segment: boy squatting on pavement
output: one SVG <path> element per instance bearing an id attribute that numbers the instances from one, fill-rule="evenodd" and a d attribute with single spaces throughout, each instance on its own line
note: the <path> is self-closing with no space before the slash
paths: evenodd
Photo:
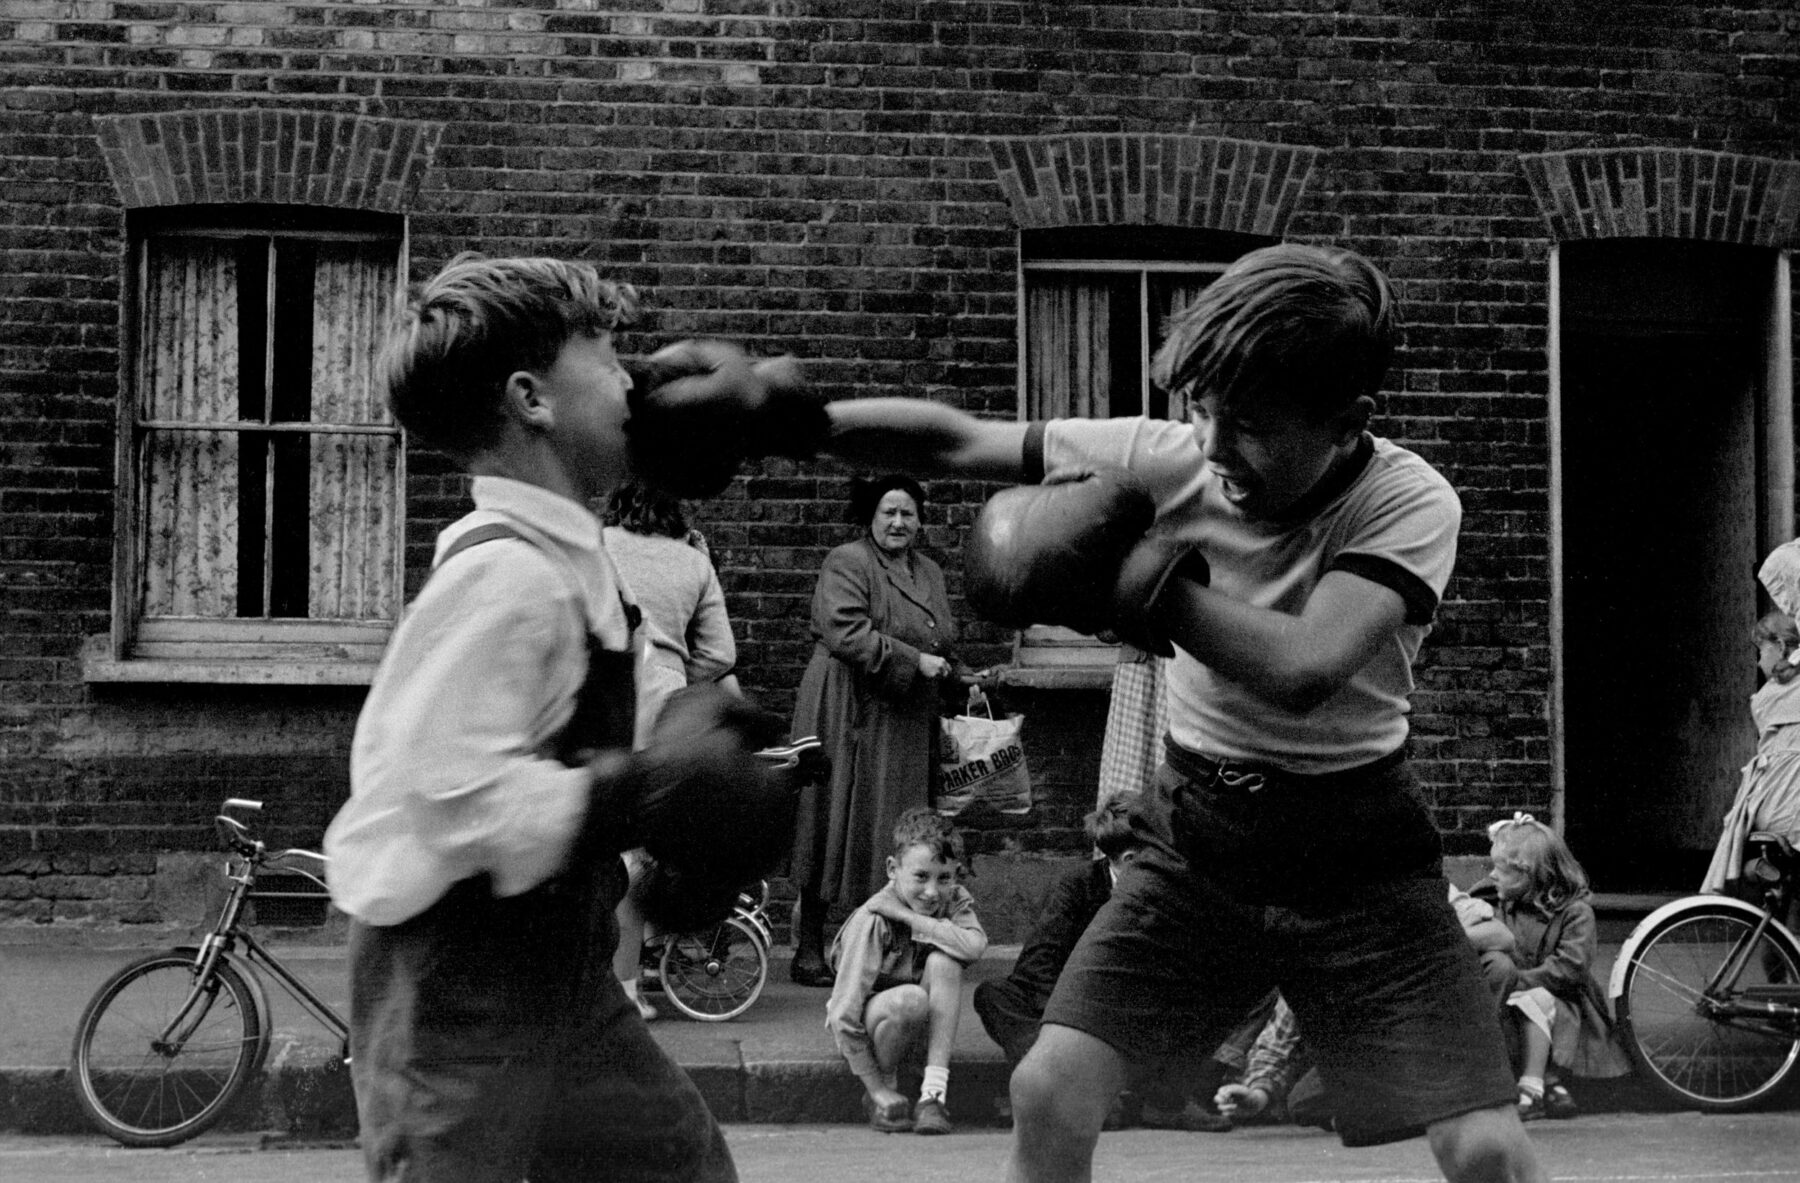
<path id="1" fill-rule="evenodd" d="M 693 470 L 727 478 L 742 455 L 831 453 L 854 462 L 959 477 L 1050 483 L 1003 491 L 984 508 L 965 551 L 968 598 L 981 616 L 1004 625 L 1058 624 L 1172 655 L 1167 759 L 1137 807 L 1148 845 L 1084 935 L 1054 990 L 1040 1036 L 1011 1079 L 1015 1127 L 1008 1177 L 1021 1183 L 1087 1179 L 1106 1110 L 1134 1062 L 1170 1052 L 1203 1055 L 1258 998 L 1279 986 L 1312 1044 L 1346 1144 L 1367 1145 L 1424 1134 L 1447 1179 L 1540 1182 L 1547 1179 L 1515 1110 L 1516 1091 L 1481 970 L 1448 903 L 1439 839 L 1403 761 L 1412 665 L 1452 571 L 1462 508 L 1450 484 L 1418 456 L 1367 430 L 1398 333 L 1394 298 L 1385 276 L 1354 253 L 1286 243 L 1244 255 L 1179 315 L 1151 370 L 1163 389 L 1189 391 L 1190 423 L 1135 418 L 1024 423 L 983 420 L 923 399 L 833 401 L 818 418 L 809 397 L 775 389 L 751 397 L 697 388 L 746 361 L 723 350 L 676 359 L 692 376 L 645 388 L 640 428 L 673 438 L 710 439 L 717 454 Z"/>
<path id="2" fill-rule="evenodd" d="M 865 1106 L 874 1130 L 939 1135 L 953 1132 L 947 1105 L 949 1066 L 959 1019 L 963 968 L 982 957 L 988 942 L 970 894 L 958 879 L 964 859 L 961 839 L 948 821 L 929 808 L 914 808 L 897 818 L 886 866 L 889 882 L 846 918 L 828 954 L 835 978 L 825 1020 L 837 1047 L 866 1089 Z M 898 1073 L 903 1061 L 923 1046 L 924 1075 L 916 1108 L 898 1092 Z"/>

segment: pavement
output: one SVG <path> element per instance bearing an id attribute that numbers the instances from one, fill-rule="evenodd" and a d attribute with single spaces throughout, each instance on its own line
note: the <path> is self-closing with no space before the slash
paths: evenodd
<path id="1" fill-rule="evenodd" d="M 726 1123 L 862 1123 L 861 1086 L 838 1055 L 822 1022 L 827 990 L 797 986 L 789 980 L 788 949 L 776 948 L 766 989 L 749 1011 L 733 1020 L 709 1023 L 686 1019 L 665 1003 L 652 1029 L 659 1043 L 695 1080 L 717 1116 Z M 104 948 L 64 945 L 0 944 L 0 1133 L 75 1134 L 91 1130 L 72 1094 L 67 1067 L 74 1029 L 85 1003 L 108 975 L 134 957 L 168 945 Z M 354 1105 L 348 1078 L 329 1033 L 270 980 L 273 1041 L 258 1087 L 237 1106 L 220 1130 L 258 1130 L 304 1138 L 341 1138 L 355 1135 Z M 1007 1073 L 999 1049 L 988 1039 L 970 1005 L 972 990 L 966 987 L 952 1065 L 953 1109 L 961 1125 L 992 1123 L 995 1101 L 1005 1095 Z M 277 955 L 341 1014 L 347 1009 L 347 976 L 343 946 L 275 943 Z M 1633 1079 L 1612 1082 L 1579 1082 L 1584 1113 L 1655 1111 L 1656 1103 Z M 970 972 L 970 982 L 1005 976 L 1018 953 L 1018 946 L 995 946 Z M 1618 946 L 1602 947 L 1601 981 Z"/>
<path id="2" fill-rule="evenodd" d="M 721 1121 L 765 1123 L 862 1122 L 862 1086 L 844 1064 L 823 1024 L 827 990 L 797 986 L 789 980 L 789 949 L 776 948 L 764 992 L 744 1015 L 722 1022 L 699 1022 L 680 1015 L 654 992 L 647 995 L 664 1014 L 651 1027 L 660 1045 L 690 1074 Z M 92 1130 L 73 1095 L 67 1071 L 74 1031 L 83 1007 L 109 974 L 140 955 L 168 948 L 168 944 L 109 948 L 0 943 L 0 1133 L 73 1134 Z M 272 1012 L 273 1039 L 259 1086 L 219 1128 L 223 1130 L 273 1130 L 306 1137 L 347 1137 L 356 1132 L 352 1092 L 332 1035 L 270 980 L 264 982 Z M 993 1100 L 1004 1094 L 1007 1073 L 1000 1051 L 986 1036 L 970 1004 L 971 989 L 966 986 L 952 1065 L 957 1108 L 974 1119 L 993 1114 Z M 343 945 L 274 944 L 277 957 L 340 1013 L 347 1013 L 348 976 Z M 994 946 L 970 972 L 968 983 L 1006 975 L 1017 955 L 1018 946 Z"/>

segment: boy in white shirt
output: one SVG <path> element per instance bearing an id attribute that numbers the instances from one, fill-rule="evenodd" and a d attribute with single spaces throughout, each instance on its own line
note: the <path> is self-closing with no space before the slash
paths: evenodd
<path id="1" fill-rule="evenodd" d="M 394 632 L 359 719 L 351 756 L 351 795 L 325 835 L 333 900 L 351 916 L 351 1052 L 366 1166 L 371 1179 L 550 1183 L 597 1178 L 732 1183 L 737 1173 L 718 1126 L 689 1078 L 661 1051 L 608 968 L 625 874 L 618 852 L 643 845 L 679 864 L 733 863 L 778 849 L 757 831 L 779 789 L 753 751 L 780 731 L 780 723 L 718 689 L 673 701 L 647 750 L 632 755 L 637 608 L 625 599 L 588 506 L 631 474 L 628 396 L 634 381 L 613 349 L 612 329 L 633 316 L 636 293 L 575 262 L 461 256 L 418 290 L 383 359 L 390 403 L 402 425 L 470 473 L 475 510 L 439 535 L 435 571 Z"/>

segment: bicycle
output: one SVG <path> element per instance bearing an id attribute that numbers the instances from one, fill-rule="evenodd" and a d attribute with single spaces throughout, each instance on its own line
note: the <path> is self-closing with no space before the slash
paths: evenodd
<path id="1" fill-rule="evenodd" d="M 270 851 L 233 812 L 260 812 L 263 803 L 236 798 L 225 801 L 214 823 L 230 856 L 224 872 L 231 886 L 216 922 L 197 946 L 181 946 L 138 959 L 112 974 L 86 1005 L 77 1024 L 72 1051 L 72 1076 L 81 1108 L 103 1132 L 128 1147 L 166 1147 L 193 1138 L 218 1122 L 263 1064 L 270 1046 L 269 1003 L 260 968 L 338 1039 L 343 1061 L 349 1062 L 347 1021 L 249 932 L 243 917 L 249 900 L 323 896 L 325 856 L 302 849 Z M 317 885 L 318 893 L 257 892 L 258 878 L 272 872 L 296 874 Z"/>
<path id="2" fill-rule="evenodd" d="M 681 1013 L 699 1021 L 716 1022 L 729 1020 L 746 1012 L 760 996 L 767 980 L 774 931 L 767 910 L 770 889 L 764 879 L 755 894 L 740 891 L 730 916 L 715 926 L 690 932 L 656 934 L 645 940 L 641 960 L 645 982 L 658 985 L 669 1002 Z M 808 736 L 783 746 L 763 749 L 757 754 L 796 779 L 818 780 L 824 776 L 822 746 L 816 737 Z"/>
<path id="3" fill-rule="evenodd" d="M 263 803 L 236 798 L 225 801 L 214 823 L 229 855 L 224 874 L 231 886 L 215 923 L 199 944 L 148 955 L 121 968 L 101 985 L 78 1019 L 70 1058 L 79 1105 L 99 1129 L 127 1147 L 168 1147 L 190 1139 L 215 1125 L 262 1067 L 271 1042 L 269 1002 L 261 971 L 267 973 L 338 1040 L 342 1062 L 349 1064 L 348 1022 L 249 932 L 244 909 L 252 899 L 324 898 L 326 857 L 304 849 L 269 850 L 234 813 L 258 813 Z M 659 969 L 671 1002 L 693 1018 L 716 1021 L 737 1016 L 754 1003 L 766 981 L 771 935 L 765 882 L 761 900 L 741 893 L 735 910 L 722 924 L 695 934 L 672 934 L 659 938 Z M 820 775 L 820 742 L 811 737 L 756 753 L 796 777 Z M 259 877 L 272 873 L 298 874 L 318 889 L 301 893 L 258 890 Z"/>
<path id="4" fill-rule="evenodd" d="M 1758 902 L 1722 895 L 1697 895 L 1669 902 L 1646 917 L 1623 943 L 1608 985 L 1628 1053 L 1642 1075 L 1659 1093 L 1678 1104 L 1710 1112 L 1737 1112 L 1772 1100 L 1800 1063 L 1800 942 L 1782 921 L 1800 883 L 1800 853 L 1780 834 L 1758 831 L 1747 836 L 1743 880 Z"/>
<path id="5" fill-rule="evenodd" d="M 767 913 L 768 885 L 764 879 L 757 894 L 741 892 L 730 916 L 712 928 L 686 933 L 657 933 L 645 939 L 641 960 L 644 984 L 659 989 L 680 1013 L 702 1022 L 726 1021 L 746 1012 L 758 999 L 766 983 L 773 940 L 772 926 Z"/>

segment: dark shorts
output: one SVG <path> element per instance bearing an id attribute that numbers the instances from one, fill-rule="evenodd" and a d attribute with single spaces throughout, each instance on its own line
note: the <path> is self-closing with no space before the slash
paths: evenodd
<path id="1" fill-rule="evenodd" d="M 1398 758 L 1326 778 L 1273 773 L 1221 778 L 1216 768 L 1171 745 L 1170 758 L 1136 807 L 1133 821 L 1146 842 L 1071 955 L 1043 1019 L 1091 1034 L 1139 1063 L 1205 1057 L 1272 986 L 1283 990 L 1326 1083 L 1345 1145 L 1371 1145 L 1415 1136 L 1435 1121 L 1515 1101 L 1516 1091 L 1491 993 L 1448 900 L 1438 837 Z"/>
<path id="2" fill-rule="evenodd" d="M 623 869 L 596 894 L 555 883 L 517 897 L 494 899 L 484 880 L 466 880 L 420 917 L 392 926 L 351 926 L 353 1072 L 366 1165 L 371 1179 L 488 1183 L 576 1181 L 734 1183 L 737 1177 L 723 1135 L 692 1081 L 659 1047 L 611 972 L 610 955 L 617 938 L 610 911 L 624 887 Z"/>

